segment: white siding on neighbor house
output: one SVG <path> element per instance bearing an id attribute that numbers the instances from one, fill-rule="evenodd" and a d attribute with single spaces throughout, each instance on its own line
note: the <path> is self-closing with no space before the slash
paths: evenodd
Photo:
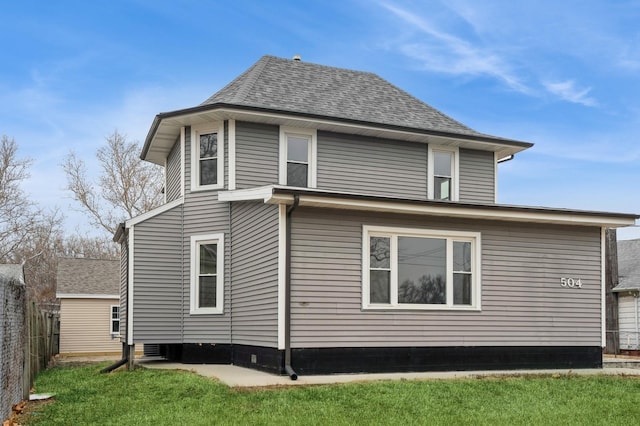
<path id="1" fill-rule="evenodd" d="M 122 351 L 122 345 L 119 338 L 111 335 L 111 306 L 120 304 L 118 299 L 91 299 L 87 298 L 69 299 L 61 299 L 60 314 L 60 354 L 97 353 L 117 353 Z"/>
<path id="2" fill-rule="evenodd" d="M 233 343 L 258 346 L 277 347 L 278 341 L 277 331 L 278 319 L 278 206 L 265 205 L 261 202 L 238 202 L 232 204 L 232 230 L 231 234 L 232 272 L 232 317 Z"/>
<path id="3" fill-rule="evenodd" d="M 278 183 L 279 161 L 279 126 L 237 121 L 236 126 L 236 189 L 243 189 L 268 185 Z"/>
<path id="4" fill-rule="evenodd" d="M 319 131 L 317 146 L 317 187 L 321 189 L 392 197 L 422 199 L 427 199 L 427 144 L 422 144 L 357 136 Z"/>
<path id="5" fill-rule="evenodd" d="M 167 158 L 167 163 L 165 173 L 165 188 L 166 202 L 170 202 L 181 197 L 182 178 L 181 173 L 181 154 L 180 139 L 178 139 L 174 145 Z"/>
<path id="6" fill-rule="evenodd" d="M 231 343 L 230 335 L 229 274 L 229 208 L 228 203 L 218 201 L 217 190 L 190 192 L 190 185 L 191 180 L 190 141 L 191 130 L 187 128 L 186 134 L 185 153 L 185 173 L 186 189 L 184 207 L 184 222 L 182 246 L 184 251 L 182 278 L 184 284 L 182 288 L 182 297 L 183 339 L 184 343 L 199 343 L 203 342 L 220 343 Z M 192 235 L 211 234 L 213 233 L 224 233 L 225 247 L 224 288 L 224 299 L 223 314 L 190 314 L 190 239 Z M 224 153 L 228 153 L 228 125 L 225 121 Z M 225 188 L 228 181 L 227 162 L 225 157 Z"/>
<path id="7" fill-rule="evenodd" d="M 182 206 L 178 206 L 133 226 L 135 242 L 133 246 L 134 266 L 133 276 L 134 288 L 133 321 L 134 319 L 133 338 L 135 343 L 176 343 L 182 340 L 182 283 L 181 279 L 182 263 Z"/>
<path id="8" fill-rule="evenodd" d="M 640 308 L 640 303 L 635 296 L 627 293 L 620 293 L 618 296 L 619 333 L 619 344 L 621 349 L 640 349 L 640 335 L 638 332 L 640 325 L 638 322 L 640 317 L 640 312 L 636 311 Z"/>
<path id="9" fill-rule="evenodd" d="M 468 221 L 405 215 L 380 214 L 304 208 L 299 208 L 293 213 L 292 261 L 292 347 L 413 346 L 601 346 L 601 308 L 600 229 L 593 227 L 575 227 L 473 220 Z M 371 225 L 480 232 L 482 256 L 482 311 L 378 311 L 361 309 L 362 224 Z M 581 278 L 583 289 L 571 289 L 560 286 L 560 277 Z"/>
<path id="10" fill-rule="evenodd" d="M 460 202 L 495 203 L 495 161 L 493 152 L 471 150 L 467 149 L 459 149 L 459 192 L 460 190 L 459 198 Z"/>

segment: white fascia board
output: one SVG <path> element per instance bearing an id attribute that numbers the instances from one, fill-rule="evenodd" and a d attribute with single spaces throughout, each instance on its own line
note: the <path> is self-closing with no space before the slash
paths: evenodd
<path id="1" fill-rule="evenodd" d="M 56 293 L 56 298 L 61 299 L 112 299 L 119 300 L 120 295 L 116 294 L 111 295 L 107 294 L 87 294 L 79 293 L 81 294 L 71 293 Z"/>
<path id="2" fill-rule="evenodd" d="M 125 224 L 126 228 L 130 228 L 135 225 L 138 224 L 167 211 L 184 203 L 184 198 L 180 198 L 165 204 L 133 218 L 126 221 Z"/>
<path id="3" fill-rule="evenodd" d="M 270 185 L 268 186 L 258 187 L 254 188 L 237 190 L 227 191 L 218 191 L 218 201 L 240 201 L 261 200 L 266 201 L 272 197 L 275 186 Z"/>
<path id="4" fill-rule="evenodd" d="M 606 227 L 621 227 L 634 225 L 636 220 L 629 218 L 623 218 L 597 215 L 579 214 L 571 212 L 539 211 L 517 211 L 501 210 L 466 207 L 457 207 L 453 205 L 414 204 L 408 203 L 371 200 L 357 200 L 345 198 L 336 198 L 299 194 L 299 206 L 343 209 L 397 213 L 442 216 L 456 218 L 527 222 Z M 286 194 L 275 194 L 264 202 L 271 204 L 292 204 L 294 195 Z"/>

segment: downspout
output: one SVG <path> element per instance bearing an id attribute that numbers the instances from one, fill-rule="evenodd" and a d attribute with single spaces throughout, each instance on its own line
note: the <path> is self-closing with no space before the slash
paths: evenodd
<path id="1" fill-rule="evenodd" d="M 640 349 L 640 328 L 638 307 L 638 302 L 639 294 L 637 291 L 634 295 L 635 307 L 635 317 L 636 345 L 636 349 Z"/>
<path id="2" fill-rule="evenodd" d="M 285 370 L 291 380 L 297 380 L 297 374 L 293 369 L 291 365 L 291 218 L 293 211 L 299 206 L 299 195 L 296 194 L 292 205 L 287 208 L 286 215 L 286 231 L 285 242 L 286 246 L 285 289 L 285 328 Z"/>
<path id="3" fill-rule="evenodd" d="M 126 231 L 125 224 L 121 223 L 118 230 L 114 236 L 114 240 L 122 241 L 121 251 L 124 247 L 127 253 L 126 271 L 126 286 L 125 286 L 127 293 L 124 299 L 124 311 L 128 313 L 128 296 L 129 264 L 128 260 L 129 256 L 129 252 L 128 240 L 126 237 Z M 122 352 L 121 359 L 111 365 L 106 367 L 99 372 L 101 373 L 108 373 L 128 363 L 129 360 L 128 355 L 129 351 L 128 350 L 127 334 L 125 332 L 125 338 L 123 343 L 122 341 Z M 122 253 L 120 261 L 122 262 Z"/>

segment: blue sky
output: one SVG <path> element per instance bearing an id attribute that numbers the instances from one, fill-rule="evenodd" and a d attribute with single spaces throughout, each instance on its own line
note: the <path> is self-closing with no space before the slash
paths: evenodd
<path id="1" fill-rule="evenodd" d="M 67 214 L 69 229 L 89 229 L 64 187 L 65 179 L 60 164 L 71 148 L 95 170 L 95 151 L 115 129 L 142 142 L 156 113 L 197 105 L 266 54 L 289 58 L 298 53 L 305 61 L 375 73 L 472 128 L 485 133 L 535 143 L 534 147 L 499 167 L 499 203 L 640 213 L 640 1 L 512 1 L 432 0 L 252 1 L 64 1 L 47 2 L 26 0 L 3 4 L 0 20 L 0 46 L 4 59 L 0 71 L 0 133 L 16 139 L 22 155 L 35 159 L 25 189 L 43 206 L 57 206 Z M 619 238 L 640 238 L 640 227 L 619 230 Z"/>

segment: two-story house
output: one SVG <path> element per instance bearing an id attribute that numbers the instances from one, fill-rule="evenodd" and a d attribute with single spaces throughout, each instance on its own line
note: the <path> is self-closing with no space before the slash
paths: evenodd
<path id="1" fill-rule="evenodd" d="M 166 205 L 125 222 L 114 237 L 122 244 L 121 328 L 125 345 L 158 344 L 165 356 L 185 362 L 230 363 L 289 375 L 330 373 L 601 366 L 603 339 L 603 242 L 604 228 L 634 225 L 636 215 L 496 204 L 497 165 L 533 145 L 479 133 L 446 116 L 374 74 L 266 56 L 199 106 L 156 115 L 140 157 L 166 168 Z"/>

